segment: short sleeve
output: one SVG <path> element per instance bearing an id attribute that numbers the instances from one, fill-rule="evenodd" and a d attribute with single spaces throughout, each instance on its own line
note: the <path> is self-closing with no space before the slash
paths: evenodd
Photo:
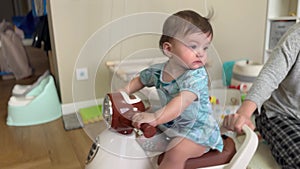
<path id="1" fill-rule="evenodd" d="M 200 69 L 192 70 L 188 71 L 183 78 L 182 77 L 180 84 L 179 82 L 180 91 L 189 91 L 195 93 L 199 99 L 201 93 L 208 91 L 208 76 L 206 71 L 205 68 L 198 68 Z"/>
<path id="2" fill-rule="evenodd" d="M 147 86 L 148 87 L 156 86 L 156 84 L 157 84 L 160 77 L 160 73 L 162 69 L 163 65 L 161 64 L 155 64 L 157 65 L 153 65 L 148 68 L 147 68 L 140 72 L 140 79 L 143 85 Z"/>

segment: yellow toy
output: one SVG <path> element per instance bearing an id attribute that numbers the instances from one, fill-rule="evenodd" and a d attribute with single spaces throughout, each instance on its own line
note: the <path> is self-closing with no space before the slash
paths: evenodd
<path id="1" fill-rule="evenodd" d="M 214 105 L 219 104 L 219 101 L 215 96 L 211 96 L 209 97 L 210 103 Z"/>

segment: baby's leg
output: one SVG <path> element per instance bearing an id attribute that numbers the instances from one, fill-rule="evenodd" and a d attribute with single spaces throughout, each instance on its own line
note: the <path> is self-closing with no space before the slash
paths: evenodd
<path id="1" fill-rule="evenodd" d="M 168 149 L 164 156 L 164 157 L 159 167 L 159 169 L 183 169 L 186 161 L 187 159 L 201 156 L 202 155 L 206 152 L 208 148 L 204 146 L 199 145 L 188 139 L 187 139 L 179 137 L 173 139 L 168 147 Z"/>

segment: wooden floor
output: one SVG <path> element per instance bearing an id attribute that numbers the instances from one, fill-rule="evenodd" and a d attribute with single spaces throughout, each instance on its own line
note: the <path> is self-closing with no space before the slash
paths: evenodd
<path id="1" fill-rule="evenodd" d="M 45 70 L 49 68 L 48 59 L 44 51 L 38 49 L 34 49 L 30 47 L 27 51 L 32 65 L 35 69 L 35 74 L 31 77 L 27 79 L 18 81 L 14 80 L 0 80 L 0 168 L 3 169 L 80 169 L 84 168 L 84 163 L 92 142 L 92 141 L 82 129 L 78 129 L 69 131 L 65 131 L 61 117 L 60 119 L 51 122 L 39 125 L 20 127 L 8 126 L 6 125 L 7 107 L 8 100 L 11 94 L 12 87 L 16 84 L 32 84 Z"/>

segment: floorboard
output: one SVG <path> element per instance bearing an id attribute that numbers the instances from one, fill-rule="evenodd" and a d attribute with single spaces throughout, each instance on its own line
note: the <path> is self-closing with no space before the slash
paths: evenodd
<path id="1" fill-rule="evenodd" d="M 34 75 L 28 78 L 18 81 L 14 79 L 0 80 L 0 152 L 0 168 L 3 169 L 83 169 L 85 165 L 85 159 L 92 143 L 92 141 L 82 129 L 78 129 L 69 131 L 66 131 L 63 126 L 62 118 L 43 124 L 30 126 L 6 126 L 7 108 L 8 101 L 10 97 L 12 89 L 15 84 L 32 84 L 45 70 L 49 69 L 49 62 L 48 57 L 43 50 L 30 47 L 26 47 L 32 67 L 34 68 Z"/>

